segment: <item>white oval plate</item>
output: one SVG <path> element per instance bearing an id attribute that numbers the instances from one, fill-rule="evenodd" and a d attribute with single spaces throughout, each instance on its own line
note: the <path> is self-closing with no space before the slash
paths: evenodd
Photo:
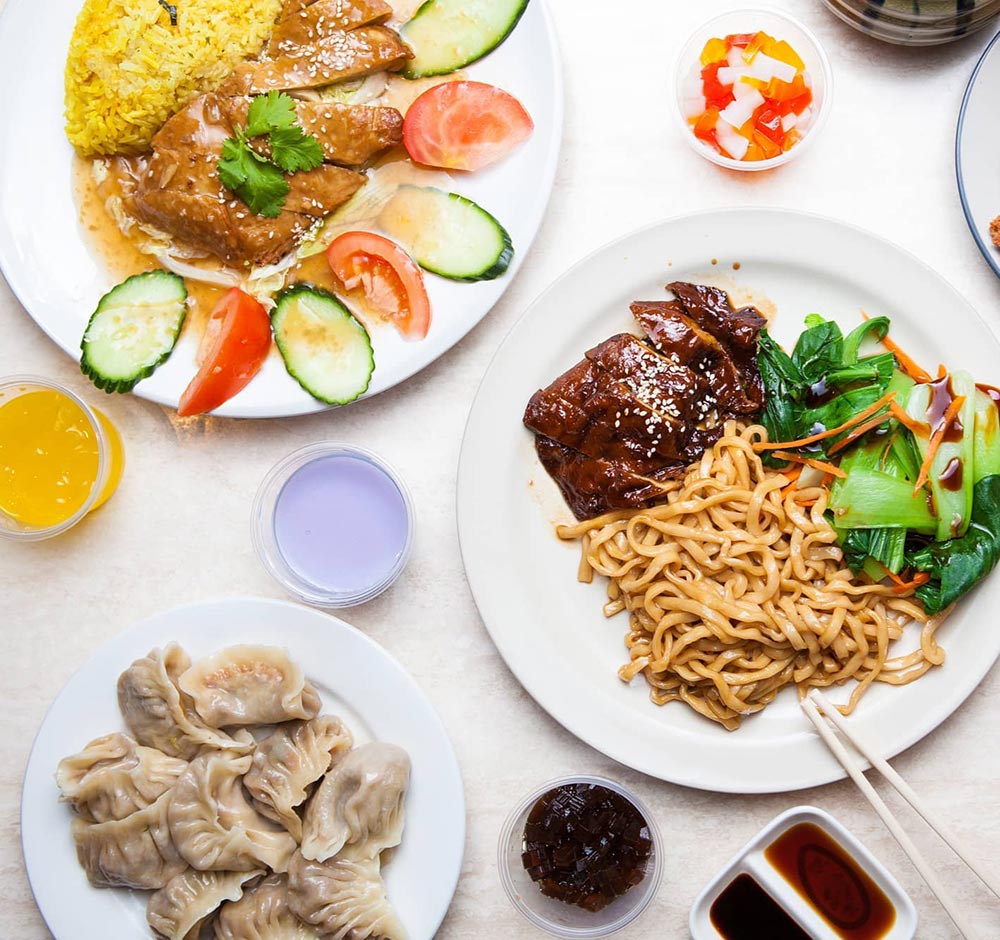
<path id="1" fill-rule="evenodd" d="M 1000 249 L 993 245 L 989 232 L 990 221 L 1000 215 L 1000 164 L 997 159 L 1000 148 L 1000 125 L 996 118 L 996 103 L 1000 90 L 1000 34 L 996 34 L 988 45 L 976 66 L 965 93 L 959 115 L 956 137 L 956 168 L 959 192 L 966 219 L 978 247 L 996 274 L 1000 277 Z"/>
<path id="2" fill-rule="evenodd" d="M 231 644 L 257 643 L 285 647 L 320 692 L 325 711 L 343 716 L 358 741 L 377 739 L 401 745 L 411 756 L 412 772 L 403 842 L 384 871 L 388 896 L 413 940 L 432 940 L 449 906 L 461 868 L 465 833 L 464 793 L 458 763 L 442 723 L 412 677 L 378 645 L 345 622 L 310 609 L 275 600 L 241 598 L 200 603 L 167 611 L 135 624 L 102 647 L 67 684 L 48 711 L 33 746 L 25 776 L 22 799 L 21 828 L 26 869 L 37 904 L 55 940 L 97 940 L 109 937 L 153 938 L 145 919 L 146 892 L 92 888 L 77 860 L 70 829 L 72 811 L 60 801 L 53 775 L 60 758 L 79 751 L 93 738 L 124 728 L 116 698 L 116 678 L 137 658 L 176 639 L 195 659 Z"/>
<path id="3" fill-rule="evenodd" d="M 573 267 L 532 305 L 502 344 L 480 387 L 465 432 L 458 477 L 458 520 L 462 551 L 473 594 L 491 636 L 513 672 L 539 704 L 576 736 L 621 762 L 668 781 L 724 792 L 770 792 L 814 786 L 842 778 L 843 772 L 799 710 L 791 689 L 732 734 L 678 703 L 654 707 L 641 677 L 629 687 L 615 673 L 627 657 L 623 641 L 628 618 L 602 616 L 607 582 L 598 576 L 590 586 L 576 583 L 580 545 L 557 540 L 553 524 L 573 520 L 558 491 L 534 455 L 533 436 L 520 421 L 529 396 L 582 358 L 584 351 L 616 332 L 635 328 L 627 309 L 631 300 L 663 298 L 666 282 L 689 277 L 754 290 L 754 300 L 778 308 L 772 328 L 779 342 L 794 343 L 809 312 L 819 312 L 849 328 L 860 322 L 860 308 L 892 318 L 892 335 L 919 361 L 969 370 L 981 381 L 1000 381 L 1000 344 L 966 301 L 927 266 L 894 245 L 854 227 L 821 217 L 774 209 L 735 209 L 702 213 L 662 222 L 610 244 Z M 851 721 L 887 757 L 909 746 L 942 722 L 977 685 L 1000 652 L 1000 633 L 988 611 L 1000 608 L 1000 578 L 994 576 L 961 605 L 939 634 L 948 656 L 946 664 L 905 688 L 875 684 Z M 835 690 L 839 701 L 850 690 Z"/>
<path id="4" fill-rule="evenodd" d="M 0 267 L 13 291 L 39 326 L 66 352 L 78 360 L 82 334 L 100 296 L 116 283 L 85 241 L 72 196 L 72 150 L 63 131 L 63 72 L 70 36 L 82 0 L 9 0 L 0 19 L 0 88 L 25 88 L 25 76 L 30 76 L 30 94 L 9 95 L 0 124 Z M 466 335 L 486 314 L 506 290 L 537 233 L 552 186 L 562 132 L 563 88 L 555 35 L 544 0 L 532 0 L 513 33 L 497 50 L 467 69 L 470 78 L 500 86 L 521 100 L 535 122 L 535 133 L 517 152 L 493 167 L 470 174 L 455 174 L 455 189 L 493 213 L 509 232 L 515 248 L 514 260 L 503 278 L 466 285 L 428 274 L 424 277 L 432 305 L 432 324 L 426 339 L 407 343 L 388 324 L 372 330 L 377 365 L 367 397 L 390 388 L 430 364 Z M 272 354 L 252 383 L 213 414 L 236 417 L 274 417 L 314 412 L 328 407 L 312 398 L 288 375 L 279 356 Z M 189 332 L 182 338 L 169 361 L 136 387 L 136 395 L 173 407 L 195 372 L 196 336 Z"/>

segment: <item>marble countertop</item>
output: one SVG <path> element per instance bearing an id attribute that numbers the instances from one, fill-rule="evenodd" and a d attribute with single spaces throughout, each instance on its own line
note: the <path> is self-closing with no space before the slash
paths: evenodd
<path id="1" fill-rule="evenodd" d="M 47 339 L 0 281 L 0 375 L 24 371 L 51 376 L 104 407 L 125 436 L 128 465 L 120 490 L 109 504 L 66 536 L 39 544 L 0 543 L 0 623 L 4 651 L 0 719 L 0 935 L 26 940 L 48 937 L 23 873 L 18 819 L 21 781 L 33 734 L 63 683 L 102 642 L 138 619 L 180 603 L 232 595 L 284 596 L 253 556 L 249 530 L 250 501 L 264 473 L 280 456 L 310 441 L 335 438 L 371 446 L 401 470 L 412 488 L 418 521 L 414 554 L 402 580 L 383 597 L 344 615 L 408 666 L 435 706 L 452 736 L 468 789 L 468 838 L 462 877 L 440 940 L 490 935 L 526 939 L 539 935 L 508 905 L 494 865 L 497 833 L 513 799 L 546 779 L 572 772 L 604 773 L 633 787 L 655 812 L 668 846 L 663 884 L 647 913 L 623 934 L 636 939 L 686 937 L 688 911 L 695 896 L 735 850 L 778 812 L 804 802 L 834 812 L 896 874 L 920 908 L 922 939 L 949 940 L 960 935 L 852 784 L 846 782 L 795 794 L 737 797 L 679 788 L 629 771 L 571 737 L 528 697 L 500 659 L 482 625 L 464 577 L 456 532 L 454 488 L 463 425 L 478 383 L 500 339 L 539 292 L 579 257 L 625 232 L 672 215 L 707 208 L 754 204 L 804 209 L 844 219 L 892 239 L 937 268 L 1000 330 L 1000 284 L 981 258 L 965 225 L 954 179 L 953 137 L 962 91 L 991 30 L 936 50 L 904 50 L 877 43 L 845 27 L 816 0 L 784 0 L 777 4 L 811 25 L 828 50 L 835 74 L 834 104 L 821 140 L 798 160 L 770 174 L 728 174 L 694 154 L 670 122 L 669 80 L 676 52 L 699 22 L 738 5 L 730 0 L 635 0 L 628 21 L 592 0 L 549 0 L 561 47 L 566 88 L 565 136 L 551 203 L 534 247 L 503 300 L 465 340 L 414 379 L 378 397 L 338 411 L 285 420 L 176 422 L 169 410 L 130 396 L 98 396 L 71 360 Z M 951 719 L 895 761 L 896 767 L 984 860 L 1000 852 L 1000 820 L 996 800 L 1000 753 L 994 742 L 1000 675 L 996 668 Z M 890 791 L 888 797 L 969 913 L 982 938 L 1000 936 L 1000 915 L 985 893 Z"/>

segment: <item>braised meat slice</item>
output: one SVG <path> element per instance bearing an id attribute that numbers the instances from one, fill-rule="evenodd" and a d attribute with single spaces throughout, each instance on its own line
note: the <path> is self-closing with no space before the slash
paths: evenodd
<path id="1" fill-rule="evenodd" d="M 315 0 L 306 4 L 299 0 L 289 0 L 284 6 L 279 20 L 270 38 L 267 49 L 269 55 L 273 56 L 292 51 L 295 47 L 311 43 L 337 30 L 351 30 L 362 26 L 382 24 L 392 16 L 392 9 L 385 0 Z"/>
<path id="2" fill-rule="evenodd" d="M 632 334 L 619 334 L 589 351 L 584 360 L 531 397 L 523 421 L 532 430 L 590 457 L 629 461 L 637 472 L 653 471 L 667 461 L 688 462 L 694 450 L 682 419 L 670 412 L 677 410 L 674 400 L 693 400 L 703 383 L 691 371 L 670 365 L 664 369 L 655 353 L 647 353 L 641 343 Z M 629 371 L 631 365 L 645 361 L 644 365 L 633 374 Z"/>
<path id="3" fill-rule="evenodd" d="M 554 479 L 577 518 L 586 519 L 614 509 L 638 507 L 663 495 L 666 482 L 679 476 L 721 436 L 726 419 L 756 414 L 763 401 L 756 364 L 756 336 L 765 321 L 752 307 L 734 311 L 724 291 L 681 283 L 672 285 L 675 301 L 638 301 L 631 305 L 632 314 L 647 333 L 642 339 L 630 333 L 617 334 L 587 352 L 584 359 L 531 397 L 522 420 L 536 435 L 536 449 L 543 466 Z"/>
<path id="4" fill-rule="evenodd" d="M 543 466 L 559 487 L 568 504 L 578 519 L 589 519 L 615 508 L 638 508 L 663 495 L 666 483 L 685 469 L 686 463 L 665 464 L 655 474 L 647 477 L 637 474 L 627 462 L 588 457 L 557 442 L 540 436 L 536 442 L 536 450 Z"/>
<path id="5" fill-rule="evenodd" d="M 403 117 L 399 111 L 390 107 L 357 106 L 328 102 L 318 102 L 295 100 L 297 120 L 305 132 L 315 137 L 321 143 L 326 161 L 352 167 L 364 165 L 389 148 L 402 142 Z M 229 124 L 245 125 L 250 102 L 249 97 L 219 97 L 218 100 Z M 253 144 L 263 155 L 268 156 L 266 141 L 262 138 Z"/>
<path id="6" fill-rule="evenodd" d="M 728 347 L 709 332 L 701 328 L 685 311 L 679 301 L 636 301 L 629 307 L 638 324 L 642 327 L 656 351 L 673 361 L 703 375 L 710 386 L 720 408 L 740 414 L 755 414 L 762 406 L 761 389 L 749 376 L 747 387 Z"/>
<path id="7" fill-rule="evenodd" d="M 359 78 L 380 71 L 399 71 L 413 54 L 394 31 L 382 26 L 366 26 L 355 29 L 330 31 L 312 42 L 300 45 L 286 44 L 287 49 L 275 57 L 241 64 L 219 89 L 220 93 L 242 95 L 265 93 L 269 91 L 319 87 L 342 81 Z"/>
<path id="8" fill-rule="evenodd" d="M 703 328 L 736 349 L 755 354 L 758 333 L 766 324 L 765 318 L 753 307 L 734 309 L 726 292 L 716 287 L 684 282 L 674 282 L 667 285 L 690 316 Z"/>
<path id="9" fill-rule="evenodd" d="M 325 164 L 311 171 L 287 176 L 291 188 L 282 211 L 274 220 L 253 215 L 246 205 L 223 187 L 216 171 L 224 140 L 233 134 L 231 115 L 243 108 L 214 95 L 202 95 L 165 123 L 152 142 L 152 153 L 128 203 L 132 216 L 231 264 L 270 264 L 290 252 L 298 238 L 313 224 L 345 202 L 367 180 L 362 174 L 342 167 Z"/>

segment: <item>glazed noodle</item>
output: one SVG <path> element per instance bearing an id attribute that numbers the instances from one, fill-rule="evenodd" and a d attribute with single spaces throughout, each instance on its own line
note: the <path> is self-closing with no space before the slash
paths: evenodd
<path id="1" fill-rule="evenodd" d="M 631 660 L 618 671 L 625 682 L 642 673 L 651 687 L 650 697 L 657 705 L 679 700 L 731 731 L 739 727 L 741 718 L 763 709 L 783 687 L 795 684 L 801 697 L 812 686 L 826 687 L 853 678 L 858 682 L 843 713 L 850 713 L 873 680 L 902 686 L 918 678 L 945 658 L 933 635 L 948 611 L 929 619 L 918 603 L 888 586 L 855 577 L 843 561 L 834 530 L 824 518 L 828 494 L 824 486 L 793 487 L 786 476 L 764 467 L 751 445 L 767 436 L 761 426 L 739 427 L 730 420 L 723 436 L 681 480 L 668 485 L 665 503 L 648 508 L 615 512 L 556 530 L 562 539 L 583 539 L 580 580 L 591 581 L 594 572 L 609 577 L 607 617 L 627 609 L 631 627 L 625 638 Z M 913 622 L 922 624 L 919 649 L 891 659 L 888 646 Z"/>

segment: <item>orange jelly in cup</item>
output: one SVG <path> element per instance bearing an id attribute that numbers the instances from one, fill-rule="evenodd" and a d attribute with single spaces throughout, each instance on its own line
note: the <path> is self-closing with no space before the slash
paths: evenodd
<path id="1" fill-rule="evenodd" d="M 109 499 L 120 481 L 124 462 L 122 443 L 116 428 L 102 413 L 90 407 L 69 390 L 45 379 L 25 376 L 0 380 L 0 537 L 27 540 L 43 539 L 64 531 Z"/>

